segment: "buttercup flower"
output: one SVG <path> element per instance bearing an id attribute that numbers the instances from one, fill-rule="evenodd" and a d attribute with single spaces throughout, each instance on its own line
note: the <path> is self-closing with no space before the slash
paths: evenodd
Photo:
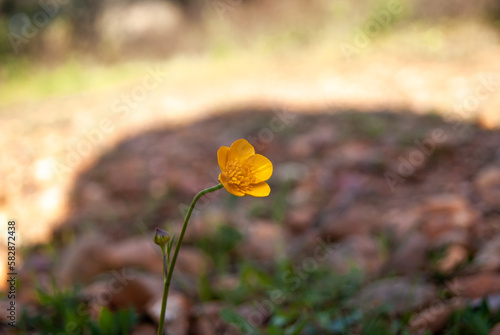
<path id="1" fill-rule="evenodd" d="M 270 187 L 265 181 L 271 177 L 273 171 L 273 167 L 271 161 L 262 155 L 256 154 L 253 146 L 243 138 L 234 142 L 230 148 L 223 146 L 219 149 L 217 154 L 218 158 L 218 163 L 222 173 L 219 176 L 219 180 L 227 191 L 237 196 L 241 196 L 250 195 L 256 197 L 264 197 L 269 195 L 270 191 Z"/>

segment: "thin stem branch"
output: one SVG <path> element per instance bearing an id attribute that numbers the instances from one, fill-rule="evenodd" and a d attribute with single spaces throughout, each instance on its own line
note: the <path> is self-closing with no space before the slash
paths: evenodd
<path id="1" fill-rule="evenodd" d="M 168 274 L 167 272 L 169 266 L 168 264 L 168 260 L 167 255 L 165 252 L 163 255 L 163 273 L 164 281 L 165 281 Z"/>
<path id="2" fill-rule="evenodd" d="M 173 272 L 176 262 L 177 258 L 182 242 L 187 226 L 193 210 L 197 202 L 202 196 L 206 194 L 223 188 L 223 184 L 219 184 L 213 187 L 208 188 L 198 193 L 194 198 L 189 208 L 185 218 L 183 226 L 176 245 L 170 265 L 169 264 L 167 275 L 164 281 L 164 289 L 162 301 L 161 311 L 158 331 L 158 335 L 163 335 L 163 330 L 168 294 L 169 289 Z M 164 261 L 164 268 L 166 264 Z"/>

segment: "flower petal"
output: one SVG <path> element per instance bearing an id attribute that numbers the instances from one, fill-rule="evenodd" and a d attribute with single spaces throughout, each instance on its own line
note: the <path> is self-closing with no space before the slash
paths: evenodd
<path id="1" fill-rule="evenodd" d="M 227 163 L 228 159 L 228 155 L 230 148 L 225 146 L 221 146 L 223 147 L 220 147 L 217 153 L 218 163 L 220 168 L 222 172 L 226 172 Z"/>
<path id="2" fill-rule="evenodd" d="M 246 192 L 249 195 L 256 197 L 264 197 L 269 195 L 271 190 L 269 185 L 265 182 L 260 182 L 262 183 L 254 184 L 251 190 Z"/>
<path id="3" fill-rule="evenodd" d="M 255 154 L 255 152 L 254 148 L 249 142 L 244 139 L 240 139 L 236 141 L 231 145 L 228 155 L 228 162 L 230 163 L 235 160 L 237 159 L 240 161 L 246 160 L 246 159 Z"/>
<path id="4" fill-rule="evenodd" d="M 268 180 L 272 176 L 273 170 L 273 166 L 270 160 L 264 156 L 259 154 L 255 154 L 246 160 L 247 163 L 252 165 L 252 172 L 256 179 L 256 183 Z"/>
<path id="5" fill-rule="evenodd" d="M 246 194 L 238 190 L 231 185 L 228 181 L 225 175 L 226 174 L 221 173 L 219 176 L 219 180 L 223 185 L 226 190 L 230 193 L 236 196 L 243 196 Z"/>

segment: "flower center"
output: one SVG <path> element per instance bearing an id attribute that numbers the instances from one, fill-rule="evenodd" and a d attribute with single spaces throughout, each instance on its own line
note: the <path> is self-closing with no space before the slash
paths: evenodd
<path id="1" fill-rule="evenodd" d="M 241 163 L 238 159 L 236 159 L 229 163 L 227 169 L 228 173 L 228 179 L 229 183 L 236 187 L 238 189 L 242 191 L 247 191 L 251 189 L 252 184 L 256 184 L 255 183 L 256 178 L 252 172 L 252 165 L 245 162 Z"/>

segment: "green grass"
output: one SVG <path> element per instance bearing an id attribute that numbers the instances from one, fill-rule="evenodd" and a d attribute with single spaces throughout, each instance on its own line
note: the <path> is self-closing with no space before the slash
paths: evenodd
<path id="1" fill-rule="evenodd" d="M 272 334 L 277 335 L 306 334 L 310 335 L 321 334 L 349 334 L 376 335 L 409 334 L 408 322 L 412 319 L 413 313 L 395 316 L 391 313 L 388 305 L 372 309 L 362 309 L 354 307 L 351 303 L 363 286 L 363 274 L 357 270 L 345 275 L 339 275 L 327 264 L 320 263 L 313 271 L 301 271 L 300 260 L 282 259 L 272 262 L 266 262 L 266 266 L 254 261 L 250 261 L 235 251 L 243 236 L 236 229 L 222 224 L 212 235 L 204 237 L 199 246 L 213 261 L 216 269 L 202 278 L 199 283 L 198 294 L 202 301 L 221 301 L 226 306 L 220 313 L 221 319 L 237 328 L 243 334 Z M 464 334 L 487 335 L 494 324 L 500 321 L 500 312 L 491 311 L 484 302 L 479 306 L 457 311 L 449 318 L 447 326 L 443 333 L 447 335 L 460 335 Z M 238 285 L 230 289 L 213 287 L 213 277 L 228 274 L 238 277 Z M 240 308 L 252 311 L 248 316 L 239 312 Z M 435 258 L 439 259 L 442 254 L 436 253 Z M 444 304 L 447 298 L 442 297 Z"/>
<path id="2" fill-rule="evenodd" d="M 219 315 L 224 321 L 240 330 L 242 334 L 307 335 L 331 334 L 336 335 L 352 334 L 373 335 L 409 334 L 408 323 L 415 314 L 394 315 L 388 305 L 370 309 L 356 307 L 352 302 L 362 288 L 365 280 L 363 273 L 357 270 L 341 275 L 335 272 L 327 262 L 318 261 L 317 266 L 307 269 L 302 258 L 281 258 L 264 264 L 250 260 L 237 249 L 244 236 L 239 230 L 226 224 L 221 224 L 215 231 L 195 243 L 212 260 L 214 267 L 198 281 L 198 298 L 200 302 L 220 301 L 224 306 Z M 131 309 L 112 311 L 104 307 L 96 318 L 90 316 L 88 303 L 84 300 L 78 287 L 71 289 L 59 289 L 54 282 L 50 290 L 37 290 L 38 296 L 37 306 L 23 312 L 19 323 L 24 334 L 35 329 L 42 334 L 58 334 L 69 325 L 83 335 L 115 335 L 128 334 L 138 324 L 139 316 Z M 484 303 L 453 312 L 448 321 L 446 327 L 441 334 L 450 335 L 487 335 L 493 326 L 500 321 L 500 311 L 493 311 Z M 230 275 L 237 277 L 237 286 L 230 288 L 214 285 L 214 277 Z M 442 251 L 438 250 L 430 258 L 440 259 Z M 254 318 L 240 312 L 249 308 Z M 51 246 L 46 246 L 48 254 L 55 252 Z M 441 295 L 442 304 L 451 298 Z"/>
<path id="3" fill-rule="evenodd" d="M 281 335 L 304 334 L 346 334 L 359 333 L 368 335 L 393 334 L 406 330 L 404 323 L 390 318 L 385 309 L 362 311 L 356 308 L 346 307 L 349 300 L 353 298 L 361 287 L 361 277 L 359 272 L 354 272 L 344 276 L 340 276 L 327 267 L 319 267 L 300 279 L 294 264 L 289 261 L 281 261 L 270 271 L 264 270 L 255 264 L 245 263 L 239 270 L 240 285 L 235 290 L 223 292 L 214 292 L 213 299 L 220 299 L 231 306 L 222 310 L 220 317 L 237 328 L 244 334 L 270 334 Z M 241 304 L 255 310 L 252 318 L 246 318 L 237 311 Z M 258 324 L 259 316 L 265 321 L 263 325 Z"/>
<path id="4" fill-rule="evenodd" d="M 88 335 L 127 335 L 135 326 L 138 320 L 136 313 L 131 308 L 122 310 L 112 311 L 105 307 L 101 309 L 97 320 L 92 320 L 89 304 L 82 299 L 79 288 L 60 290 L 54 282 L 51 293 L 38 289 L 38 299 L 39 307 L 35 313 L 23 310 L 19 324 L 20 329 L 24 334 L 35 330 L 40 334 L 59 334 L 63 332 Z"/>
<path id="5" fill-rule="evenodd" d="M 141 66 L 131 63 L 124 63 L 107 66 L 92 64 L 86 64 L 80 61 L 68 60 L 60 64 L 49 66 L 45 65 L 42 67 L 35 62 L 24 58 L 8 58 L 2 60 L 0 71 L 0 106 L 25 101 L 34 101 L 51 97 L 68 95 L 88 91 L 97 91 L 139 79 L 144 76 L 145 65 Z"/>
<path id="6" fill-rule="evenodd" d="M 479 306 L 470 306 L 464 309 L 456 311 L 450 316 L 446 329 L 443 333 L 445 335 L 488 335 L 492 327 L 496 324 L 500 322 L 500 311 L 493 312 L 484 299 Z"/>

